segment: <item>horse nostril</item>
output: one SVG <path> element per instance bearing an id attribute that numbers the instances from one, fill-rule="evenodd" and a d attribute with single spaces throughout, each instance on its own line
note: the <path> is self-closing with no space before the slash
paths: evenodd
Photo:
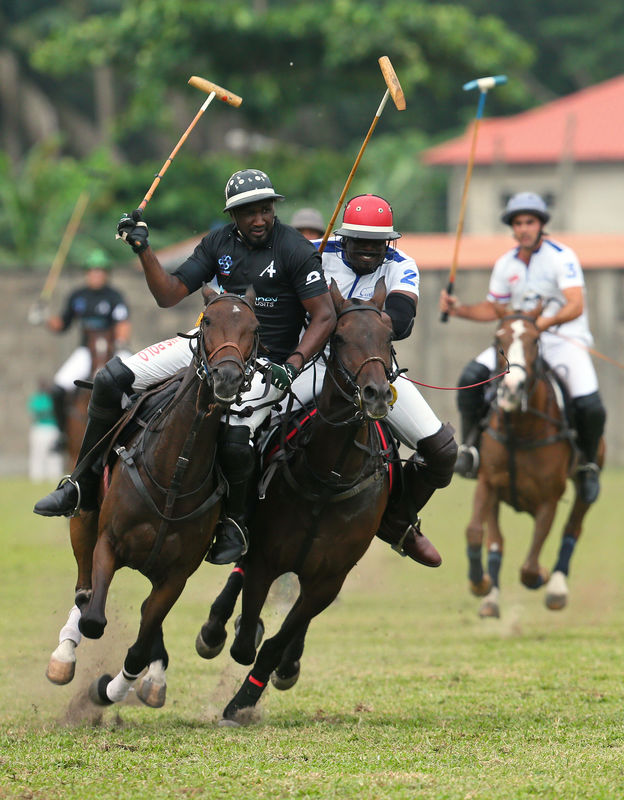
<path id="1" fill-rule="evenodd" d="M 362 397 L 365 402 L 369 403 L 374 401 L 378 395 L 377 390 L 370 385 L 366 385 L 362 391 Z"/>

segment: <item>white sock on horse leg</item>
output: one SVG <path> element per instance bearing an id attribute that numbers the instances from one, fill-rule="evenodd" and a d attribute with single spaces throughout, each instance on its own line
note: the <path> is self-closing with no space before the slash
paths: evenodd
<path id="1" fill-rule="evenodd" d="M 148 670 L 144 679 L 148 679 L 159 685 L 165 685 L 166 681 L 165 670 L 163 662 L 160 659 L 150 663 Z"/>
<path id="2" fill-rule="evenodd" d="M 65 638 L 59 645 L 52 654 L 51 658 L 60 662 L 75 662 L 76 660 L 75 652 L 76 644 L 71 638 Z"/>
<path id="3" fill-rule="evenodd" d="M 118 702 L 125 699 L 131 687 L 138 677 L 138 675 L 126 677 L 122 669 L 110 682 L 106 688 L 106 696 L 113 702 Z"/>
<path id="4" fill-rule="evenodd" d="M 70 611 L 67 622 L 61 630 L 59 634 L 59 644 L 62 644 L 64 640 L 70 639 L 76 647 L 80 643 L 82 636 L 78 628 L 78 624 L 81 614 L 80 610 L 75 604 Z"/>

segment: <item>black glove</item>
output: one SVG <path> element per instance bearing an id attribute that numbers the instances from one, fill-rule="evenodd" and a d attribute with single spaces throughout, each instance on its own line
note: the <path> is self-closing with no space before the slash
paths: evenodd
<path id="1" fill-rule="evenodd" d="M 124 214 L 119 221 L 117 228 L 117 237 L 122 239 L 128 243 L 136 254 L 143 252 L 149 245 L 148 238 L 149 233 L 147 225 L 142 219 L 142 212 L 138 209 L 133 211 L 131 215 Z"/>
<path id="2" fill-rule="evenodd" d="M 300 373 L 300 370 L 292 364 L 288 362 L 283 365 L 272 363 L 270 364 L 271 374 L 270 379 L 272 385 L 282 391 L 286 391 Z"/>

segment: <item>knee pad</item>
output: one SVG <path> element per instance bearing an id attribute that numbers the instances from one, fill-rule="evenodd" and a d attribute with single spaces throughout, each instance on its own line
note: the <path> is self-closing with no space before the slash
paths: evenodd
<path id="1" fill-rule="evenodd" d="M 588 395 L 574 398 L 572 402 L 578 435 L 578 443 L 580 448 L 590 460 L 594 459 L 599 440 L 603 434 L 606 420 L 606 412 L 599 391 Z"/>
<path id="2" fill-rule="evenodd" d="M 423 479 L 431 486 L 437 488 L 442 488 L 448 485 L 451 481 L 456 460 L 458 447 L 454 437 L 454 428 L 448 423 L 443 425 L 437 433 L 423 439 L 418 443 L 417 452 L 425 460 L 425 464 L 418 464 L 417 469 Z"/>
<path id="3" fill-rule="evenodd" d="M 460 413 L 464 413 L 472 415 L 478 415 L 477 422 L 485 410 L 485 396 L 486 384 L 468 389 L 460 389 L 458 392 L 457 403 Z M 490 377 L 490 370 L 485 366 L 475 360 L 471 360 L 464 368 L 459 378 L 458 386 L 468 386 L 485 381 Z"/>
<path id="4" fill-rule="evenodd" d="M 119 417 L 121 400 L 124 393 L 130 393 L 132 385 L 135 379 L 135 373 L 123 363 L 119 357 L 115 356 L 102 368 L 95 375 L 92 394 L 89 404 L 89 415 L 95 418 L 106 419 Z"/>

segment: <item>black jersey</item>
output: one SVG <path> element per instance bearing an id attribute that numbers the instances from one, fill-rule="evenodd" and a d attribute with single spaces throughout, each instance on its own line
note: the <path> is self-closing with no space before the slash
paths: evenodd
<path id="1" fill-rule="evenodd" d="M 88 287 L 82 287 L 73 291 L 68 298 L 61 316 L 64 331 L 68 328 L 74 320 L 78 320 L 80 324 L 82 333 L 82 344 L 86 344 L 87 332 L 94 330 L 101 331 L 110 329 L 117 323 L 129 318 L 129 309 L 121 293 L 110 286 L 105 286 L 99 289 L 92 289 Z"/>
<path id="2" fill-rule="evenodd" d="M 192 293 L 214 278 L 225 291 L 243 295 L 251 284 L 256 294 L 255 312 L 259 322 L 261 340 L 272 360 L 283 361 L 296 349 L 306 313 L 301 301 L 328 292 L 323 274 L 320 255 L 314 246 L 292 227 L 281 223 L 276 218 L 270 239 L 263 247 L 249 248 L 240 237 L 234 224 L 229 224 L 210 233 L 201 240 L 190 257 L 174 273 Z"/>

